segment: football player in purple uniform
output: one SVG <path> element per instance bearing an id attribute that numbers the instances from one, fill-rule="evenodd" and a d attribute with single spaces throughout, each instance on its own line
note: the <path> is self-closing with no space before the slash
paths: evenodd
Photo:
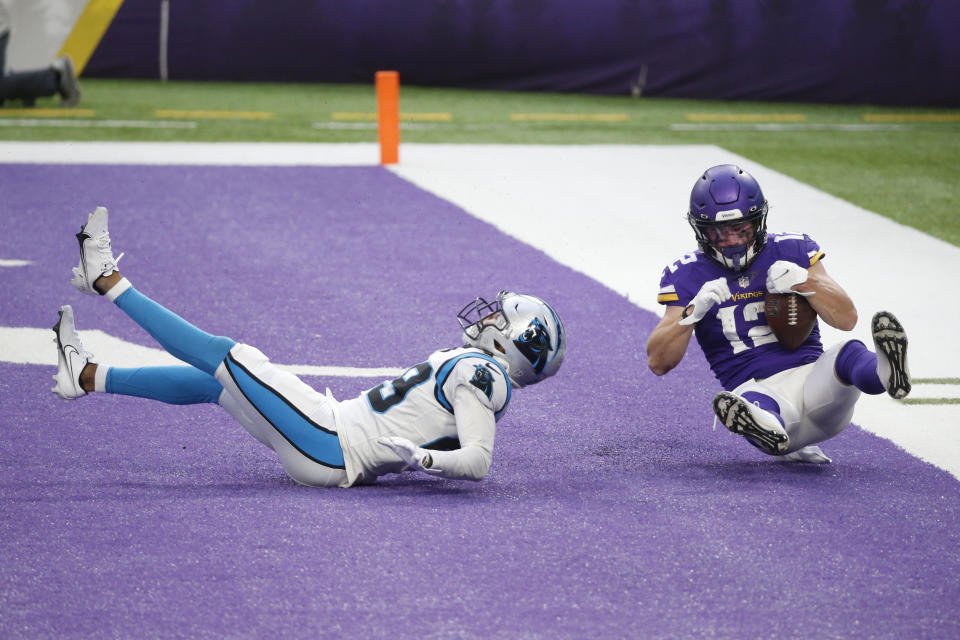
<path id="1" fill-rule="evenodd" d="M 649 368 L 657 375 L 664 375 L 680 363 L 694 333 L 715 375 L 725 390 L 715 396 L 712 407 L 718 420 L 766 454 L 792 460 L 823 463 L 831 461 L 815 444 L 836 436 L 848 425 L 860 394 L 887 394 L 898 399 L 906 396 L 911 388 L 906 356 L 907 339 L 901 323 L 888 311 L 879 311 L 872 319 L 873 352 L 858 340 L 849 340 L 824 351 L 817 324 L 800 347 L 788 351 L 773 334 L 764 317 L 764 299 L 767 292 L 802 294 L 823 321 L 840 330 L 851 331 L 857 323 L 857 312 L 851 299 L 823 266 L 824 251 L 806 234 L 767 233 L 768 203 L 755 179 L 736 165 L 713 166 L 698 179 L 691 192 L 688 219 L 700 247 L 664 268 L 657 301 L 666 306 L 664 316 L 650 335 L 646 346 Z"/>
<path id="2" fill-rule="evenodd" d="M 107 209 L 98 206 L 78 234 L 81 258 L 71 283 L 83 293 L 105 296 L 150 334 L 172 355 L 188 363 L 181 366 L 122 368 L 99 363 L 85 350 L 75 326 L 72 308 L 64 304 L 55 328 L 59 364 L 52 391 L 64 400 L 73 400 L 94 391 L 148 398 L 171 404 L 217 403 L 259 441 L 276 452 L 290 478 L 303 485 L 345 487 L 371 483 L 380 475 L 412 470 L 446 478 L 481 480 L 491 465 L 496 423 L 508 407 L 513 389 L 531 385 L 557 373 L 565 355 L 566 337 L 560 317 L 540 298 L 503 291 L 490 303 L 479 297 L 459 311 L 463 347 L 434 351 L 425 361 L 355 397 L 341 402 L 316 390 L 273 363 L 255 347 L 204 332 L 136 290 L 117 269 L 107 225 Z"/>

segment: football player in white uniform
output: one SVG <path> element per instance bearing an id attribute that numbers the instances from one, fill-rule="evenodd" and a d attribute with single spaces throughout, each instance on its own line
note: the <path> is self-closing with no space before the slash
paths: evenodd
<path id="1" fill-rule="evenodd" d="M 502 291 L 492 303 L 478 297 L 457 315 L 463 331 L 463 347 L 437 351 L 396 378 L 378 385 L 354 399 L 338 402 L 328 393 L 323 395 L 293 375 L 276 367 L 257 348 L 204 332 L 136 290 L 117 269 L 107 226 L 108 210 L 98 206 L 77 235 L 82 256 L 71 283 L 86 294 L 106 296 L 186 366 L 122 368 L 97 363 L 85 349 L 76 330 L 71 306 L 62 306 L 55 329 L 59 364 L 52 392 L 69 401 L 93 391 L 145 397 L 173 404 L 218 403 L 259 441 L 276 452 L 290 477 L 303 485 L 344 487 L 371 482 L 383 474 L 414 470 L 446 478 L 481 480 L 491 467 L 496 422 L 510 403 L 512 389 L 538 382 L 557 373 L 565 354 L 566 338 L 560 318 L 548 304 L 535 297 Z"/>

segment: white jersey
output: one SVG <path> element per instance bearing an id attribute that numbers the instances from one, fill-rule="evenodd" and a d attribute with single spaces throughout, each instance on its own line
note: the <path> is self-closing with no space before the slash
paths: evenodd
<path id="1" fill-rule="evenodd" d="M 472 348 L 455 348 L 433 352 L 427 361 L 410 367 L 399 377 L 376 386 L 357 397 L 337 404 L 334 409 L 347 477 L 342 486 L 371 481 L 378 475 L 402 471 L 407 465 L 393 451 L 377 443 L 377 439 L 386 436 L 400 436 L 420 447 L 433 450 L 434 467 L 443 470 L 443 477 L 477 479 L 485 475 L 491 461 L 496 421 L 502 416 L 510 400 L 511 385 L 504 367 L 483 351 Z"/>

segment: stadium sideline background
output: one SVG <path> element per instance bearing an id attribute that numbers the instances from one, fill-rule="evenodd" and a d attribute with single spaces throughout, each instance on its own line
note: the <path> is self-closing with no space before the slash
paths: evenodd
<path id="1" fill-rule="evenodd" d="M 488 2 L 361 0 L 349 2 L 304 2 L 300 0 L 96 0 L 42 0 L 17 4 L 17 29 L 11 45 L 11 65 L 44 63 L 59 39 L 89 77 L 279 82 L 367 83 L 376 69 L 395 68 L 412 85 L 511 90 L 567 92 L 736 100 L 763 100 L 951 107 L 960 102 L 960 41 L 953 36 L 960 19 L 960 6 L 952 0 L 812 0 L 802 3 L 773 0 L 663 0 L 655 3 L 632 0 L 493 0 Z"/>

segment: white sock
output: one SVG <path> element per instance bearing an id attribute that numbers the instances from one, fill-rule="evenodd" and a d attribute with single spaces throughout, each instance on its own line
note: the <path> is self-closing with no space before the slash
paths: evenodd
<path id="1" fill-rule="evenodd" d="M 109 366 L 98 364 L 95 374 L 95 380 L 94 391 L 100 393 L 107 392 L 105 387 L 107 375 L 110 368 Z"/>
<path id="2" fill-rule="evenodd" d="M 132 286 L 131 282 L 126 277 L 122 277 L 122 279 L 118 282 L 103 295 L 108 298 L 111 302 L 115 302 L 116 298 L 118 297 Z"/>

